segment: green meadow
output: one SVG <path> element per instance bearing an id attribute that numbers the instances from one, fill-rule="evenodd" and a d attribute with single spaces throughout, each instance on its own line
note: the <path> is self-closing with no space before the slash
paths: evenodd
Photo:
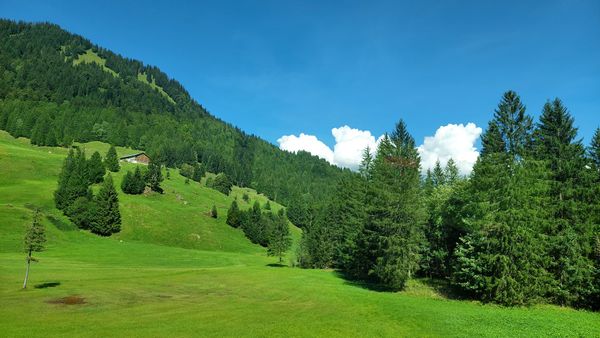
<path id="1" fill-rule="evenodd" d="M 255 200 L 265 205 L 267 198 L 249 189 L 235 188 L 229 197 L 191 180 L 188 185 L 175 169 L 170 169 L 170 178 L 163 182 L 164 194 L 122 195 L 119 186 L 124 173 L 135 168 L 135 164 L 122 164 L 121 172 L 113 174 L 119 195 L 123 223 L 121 232 L 108 238 L 99 237 L 76 228 L 55 208 L 52 195 L 67 149 L 31 146 L 27 139 L 16 139 L 0 131 L 0 335 L 6 337 L 69 336 L 182 336 L 367 336 L 453 336 L 526 337 L 555 336 L 600 337 L 600 314 L 547 305 L 516 308 L 508 308 L 471 301 L 449 299 L 431 280 L 413 280 L 404 292 L 383 292 L 346 280 L 334 270 L 309 270 L 277 265 L 277 258 L 267 256 L 266 249 L 250 243 L 240 229 L 234 229 L 225 224 L 227 209 L 235 197 L 243 208 L 249 208 Z M 25 269 L 25 255 L 22 251 L 22 239 L 35 208 L 41 208 L 48 239 L 47 250 L 34 256 L 40 261 L 32 265 L 28 290 L 21 290 Z M 109 146 L 98 142 L 82 144 L 88 156 L 97 149 L 104 156 Z M 302 231 L 290 224 L 296 246 Z M 217 206 L 218 218 L 212 219 L 208 213 L 213 205 Z M 136 150 L 117 148 L 120 157 Z M 285 260 L 290 266 L 294 259 L 293 248 Z M 242 200 L 243 193 L 250 195 L 249 204 Z M 283 206 L 270 202 L 275 211 Z"/>

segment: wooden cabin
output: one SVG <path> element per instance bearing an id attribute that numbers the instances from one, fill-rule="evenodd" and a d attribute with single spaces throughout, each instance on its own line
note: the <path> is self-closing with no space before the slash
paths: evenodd
<path id="1" fill-rule="evenodd" d="M 150 161 L 150 159 L 147 155 L 146 153 L 142 152 L 134 154 L 133 154 L 121 157 L 120 160 L 123 161 L 133 163 L 143 164 L 148 165 Z"/>

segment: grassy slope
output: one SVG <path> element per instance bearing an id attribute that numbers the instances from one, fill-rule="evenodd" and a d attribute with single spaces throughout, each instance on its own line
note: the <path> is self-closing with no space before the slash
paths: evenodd
<path id="1" fill-rule="evenodd" d="M 408 291 L 400 293 L 375 292 L 349 283 L 334 272 L 270 267 L 275 258 L 266 257 L 264 249 L 248 243 L 241 232 L 223 224 L 230 198 L 194 183 L 186 185 L 182 177 L 172 171 L 172 178 L 164 183 L 166 193 L 161 196 L 120 196 L 124 224 L 122 233 L 110 238 L 102 238 L 72 228 L 53 206 L 51 194 L 55 187 L 57 174 L 66 151 L 58 148 L 31 147 L 26 140 L 15 140 L 0 131 L 0 304 L 0 330 L 3 336 L 49 336 L 66 335 L 89 336 L 194 336 L 203 335 L 236 336 L 244 335 L 281 336 L 440 336 L 600 336 L 600 314 L 577 311 L 550 306 L 509 309 L 472 302 L 447 300 L 416 281 Z M 30 221 L 31 212 L 29 203 L 34 203 L 56 219 L 52 222 L 45 218 L 49 239 L 48 250 L 37 255 L 41 262 L 32 267 L 30 286 L 51 282 L 60 283 L 57 287 L 20 289 L 24 270 L 24 255 L 19 252 L 24 228 Z M 47 302 L 70 295 L 85 297 L 86 305 L 60 305 Z M 88 154 L 97 149 L 104 153 L 107 146 L 101 143 L 85 144 Z M 218 207 L 219 219 L 213 220 L 205 215 L 214 202 Z M 249 190 L 251 199 L 267 200 Z M 237 188 L 232 195 L 240 196 L 244 192 Z M 127 149 L 118 149 L 119 154 L 128 153 Z M 123 170 L 114 177 L 120 181 Z"/>
<path id="2" fill-rule="evenodd" d="M 103 70 L 108 72 L 112 75 L 118 78 L 118 74 L 113 70 L 106 66 L 106 60 L 102 58 L 90 49 L 88 49 L 85 54 L 79 55 L 73 62 L 74 65 L 77 65 L 81 63 L 94 63 L 100 66 Z"/>
<path id="3" fill-rule="evenodd" d="M 159 93 L 165 97 L 173 104 L 177 103 L 164 91 L 162 87 L 158 86 L 154 78 L 152 78 L 152 82 L 149 82 L 145 73 L 138 73 L 137 79 L 142 82 L 148 85 L 159 92 Z"/>

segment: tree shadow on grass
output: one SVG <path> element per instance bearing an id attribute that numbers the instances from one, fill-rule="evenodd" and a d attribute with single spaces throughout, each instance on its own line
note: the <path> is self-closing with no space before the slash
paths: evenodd
<path id="1" fill-rule="evenodd" d="M 443 297 L 447 299 L 461 300 L 470 299 L 467 295 L 463 294 L 447 280 L 443 279 L 427 278 L 423 278 L 419 280 L 425 285 L 430 288 Z"/>
<path id="2" fill-rule="evenodd" d="M 34 288 L 38 289 L 42 289 L 47 288 L 56 287 L 62 284 L 59 282 L 44 282 L 46 283 L 42 283 L 34 285 Z"/>
<path id="3" fill-rule="evenodd" d="M 366 280 L 360 280 L 355 278 L 349 274 L 343 271 L 338 270 L 334 272 L 339 278 L 343 279 L 345 284 L 353 286 L 358 287 L 372 291 L 383 292 L 389 292 L 396 291 L 391 288 L 381 284 Z"/>
<path id="4" fill-rule="evenodd" d="M 73 231 L 78 229 L 73 225 L 73 224 L 65 222 L 62 220 L 52 215 L 47 215 L 46 218 L 58 229 L 62 231 Z"/>
<path id="5" fill-rule="evenodd" d="M 271 267 L 281 268 L 283 267 L 287 267 L 289 266 L 281 263 L 268 263 L 270 264 L 266 264 L 266 266 Z"/>

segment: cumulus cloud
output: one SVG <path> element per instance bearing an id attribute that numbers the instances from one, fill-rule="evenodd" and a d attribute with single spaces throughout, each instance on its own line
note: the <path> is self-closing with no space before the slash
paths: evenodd
<path id="1" fill-rule="evenodd" d="M 276 141 L 279 143 L 280 149 L 292 152 L 297 152 L 303 150 L 328 161 L 333 164 L 334 154 L 332 150 L 315 136 L 302 133 L 298 136 L 294 135 L 283 136 Z"/>
<path id="2" fill-rule="evenodd" d="M 456 162 L 461 174 L 466 175 L 470 173 L 474 164 L 480 154 L 475 147 L 475 142 L 483 131 L 472 122 L 466 125 L 460 124 L 450 124 L 438 128 L 434 136 L 429 136 L 425 137 L 423 144 L 417 148 L 421 158 L 421 166 L 424 171 L 433 168 L 437 160 L 444 166 L 451 157 Z"/>
<path id="3" fill-rule="evenodd" d="M 298 136 L 294 135 L 289 135 L 283 136 L 277 140 L 281 149 L 293 152 L 303 150 L 326 160 L 332 164 L 356 170 L 361 162 L 363 150 L 368 147 L 374 152 L 381 137 L 377 140 L 369 131 L 359 130 L 345 125 L 338 128 L 333 128 L 331 132 L 335 139 L 335 143 L 333 150 L 313 135 L 309 135 L 302 133 Z"/>
<path id="4" fill-rule="evenodd" d="M 339 166 L 349 168 L 355 171 L 359 167 L 364 151 L 368 146 L 373 153 L 376 150 L 378 142 L 381 138 L 377 141 L 370 131 L 359 130 L 346 125 L 339 128 L 333 128 L 332 133 L 336 142 L 333 153 L 334 154 L 333 163 Z"/>
<path id="5" fill-rule="evenodd" d="M 357 129 L 345 125 L 338 128 L 333 128 L 331 132 L 335 140 L 335 144 L 332 149 L 315 136 L 302 133 L 298 136 L 294 135 L 283 136 L 277 140 L 281 149 L 293 152 L 303 150 L 326 160 L 331 164 L 356 170 L 360 164 L 363 151 L 367 146 L 374 153 L 383 136 L 376 138 L 370 131 Z M 434 136 L 425 137 L 424 142 L 417 149 L 421 157 L 421 166 L 424 171 L 434 166 L 437 160 L 444 166 L 451 157 L 456 162 L 460 172 L 465 175 L 469 174 L 479 154 L 474 145 L 483 130 L 472 123 L 465 124 L 450 124 L 438 128 Z"/>

